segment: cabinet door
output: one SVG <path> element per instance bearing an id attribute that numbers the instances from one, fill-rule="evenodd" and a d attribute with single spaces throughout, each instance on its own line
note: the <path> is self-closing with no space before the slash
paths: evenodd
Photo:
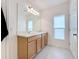
<path id="1" fill-rule="evenodd" d="M 28 43 L 28 59 L 33 59 L 33 58 L 36 54 L 36 40 L 32 41 Z"/>
<path id="2" fill-rule="evenodd" d="M 42 48 L 44 48 L 44 35 L 42 35 Z"/>
<path id="3" fill-rule="evenodd" d="M 38 53 L 41 49 L 42 45 L 41 46 L 42 42 L 40 37 L 38 40 L 37 38 L 37 51 Z"/>
<path id="4" fill-rule="evenodd" d="M 18 53 L 18 59 L 27 59 L 27 39 L 26 38 L 18 37 L 17 41 L 18 45 L 18 51 L 17 49 Z"/>
<path id="5" fill-rule="evenodd" d="M 44 42 L 45 46 L 48 44 L 48 34 L 46 33 L 44 37 L 44 41 L 45 43 Z"/>

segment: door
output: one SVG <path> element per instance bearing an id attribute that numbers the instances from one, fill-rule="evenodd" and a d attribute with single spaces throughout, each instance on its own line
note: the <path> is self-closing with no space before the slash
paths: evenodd
<path id="1" fill-rule="evenodd" d="M 74 59 L 78 59 L 78 40 L 77 33 L 78 35 L 77 31 L 78 25 L 77 26 L 78 22 L 77 24 L 78 20 L 78 17 L 77 12 L 78 14 L 77 9 L 77 0 L 73 0 L 71 2 L 71 4 L 70 8 L 71 6 L 70 11 L 70 49 L 74 57 Z M 72 5 L 73 3 L 73 7 Z M 76 3 L 75 4 L 75 2 L 76 2 Z"/>

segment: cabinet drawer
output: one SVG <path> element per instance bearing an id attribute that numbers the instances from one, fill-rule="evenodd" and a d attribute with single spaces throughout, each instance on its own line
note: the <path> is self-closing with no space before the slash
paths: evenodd
<path id="1" fill-rule="evenodd" d="M 36 40 L 33 41 L 29 43 L 28 44 L 28 59 L 33 59 L 33 58 L 36 54 Z"/>
<path id="2" fill-rule="evenodd" d="M 41 37 L 41 35 L 35 35 L 37 36 L 28 37 L 28 42 L 30 42 L 37 39 Z"/>

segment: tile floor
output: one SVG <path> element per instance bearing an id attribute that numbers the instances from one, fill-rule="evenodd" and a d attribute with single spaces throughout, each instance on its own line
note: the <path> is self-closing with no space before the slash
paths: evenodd
<path id="1" fill-rule="evenodd" d="M 52 47 L 53 46 L 48 46 L 44 48 L 34 59 L 73 59 L 73 57 L 70 51 L 66 49 L 62 48 Z"/>

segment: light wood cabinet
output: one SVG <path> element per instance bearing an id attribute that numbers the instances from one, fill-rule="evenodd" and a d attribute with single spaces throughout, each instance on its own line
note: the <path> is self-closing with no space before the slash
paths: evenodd
<path id="1" fill-rule="evenodd" d="M 28 44 L 28 59 L 33 59 L 34 55 L 35 57 L 36 51 L 36 40 L 33 41 L 29 43 Z"/>
<path id="2" fill-rule="evenodd" d="M 43 35 L 42 33 L 42 48 L 44 48 L 48 43 L 48 33 L 44 33 Z"/>
<path id="3" fill-rule="evenodd" d="M 17 39 L 18 47 L 17 45 L 18 49 L 18 51 L 17 49 L 18 53 L 18 59 L 27 59 L 27 38 L 22 37 L 18 36 L 18 41 Z"/>
<path id="4" fill-rule="evenodd" d="M 43 34 L 36 35 L 28 37 L 22 36 L 17 36 L 17 45 L 18 49 L 17 47 L 18 55 L 18 59 L 33 59 L 42 49 L 43 48 L 47 45 L 48 39 L 48 34 L 47 33 L 43 33 Z"/>
<path id="5" fill-rule="evenodd" d="M 42 43 L 41 45 L 42 41 L 40 37 L 38 40 L 37 38 L 37 53 L 41 50 L 42 46 L 41 47 Z"/>
<path id="6" fill-rule="evenodd" d="M 42 35 L 42 48 L 44 48 L 44 35 Z"/>
<path id="7" fill-rule="evenodd" d="M 48 43 L 48 33 L 45 33 L 44 40 L 44 45 L 47 45 Z"/>

